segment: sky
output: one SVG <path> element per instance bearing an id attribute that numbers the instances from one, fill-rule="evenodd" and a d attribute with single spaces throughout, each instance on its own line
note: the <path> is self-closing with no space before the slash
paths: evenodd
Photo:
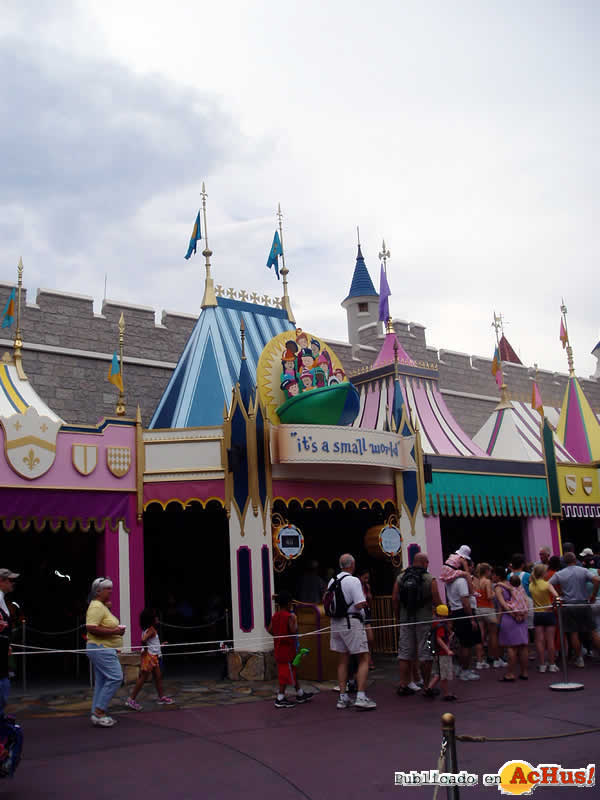
<path id="1" fill-rule="evenodd" d="M 30 301 L 39 286 L 92 296 L 100 312 L 106 275 L 108 298 L 156 308 L 199 314 L 204 284 L 203 256 L 183 260 L 205 180 L 208 197 L 208 232 L 215 284 L 280 296 L 281 288 L 266 261 L 275 229 L 277 202 L 281 203 L 291 299 L 297 324 L 328 339 L 347 339 L 346 315 L 340 306 L 349 289 L 356 256 L 356 225 L 371 276 L 378 289 L 381 241 L 389 247 L 390 310 L 394 317 L 424 324 L 429 346 L 491 357 L 494 348 L 493 311 L 504 314 L 506 334 L 524 363 L 562 372 L 568 370 L 559 339 L 561 297 L 565 299 L 577 374 L 588 377 L 597 365 L 590 352 L 600 337 L 596 269 L 600 242 L 599 213 L 599 5 L 594 2 L 481 1 L 339 0 L 223 0 L 219 3 L 141 0 L 3 0 L 0 21 L 0 132 L 0 282 L 12 282 L 22 255 Z"/>

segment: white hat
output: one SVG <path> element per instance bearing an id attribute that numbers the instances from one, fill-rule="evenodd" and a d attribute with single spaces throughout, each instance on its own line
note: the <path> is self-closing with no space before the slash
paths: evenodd
<path id="1" fill-rule="evenodd" d="M 466 559 L 471 560 L 471 548 L 465 545 L 461 545 L 456 552 L 456 555 Z"/>
<path id="2" fill-rule="evenodd" d="M 594 554 L 591 548 L 587 547 L 589 548 L 584 548 L 582 552 L 579 555 L 580 557 L 593 556 Z"/>

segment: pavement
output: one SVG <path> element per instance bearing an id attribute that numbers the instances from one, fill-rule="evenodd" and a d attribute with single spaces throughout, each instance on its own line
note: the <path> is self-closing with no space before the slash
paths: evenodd
<path id="1" fill-rule="evenodd" d="M 553 692 L 548 687 L 557 676 L 532 673 L 528 682 L 499 683 L 500 670 L 484 670 L 480 681 L 454 683 L 459 702 L 451 704 L 418 696 L 400 698 L 395 695 L 395 678 L 388 665 L 372 674 L 369 695 L 379 703 L 376 712 L 338 711 L 331 683 L 312 685 L 317 693 L 311 702 L 286 711 L 273 707 L 273 687 L 216 681 L 195 686 L 192 682 L 166 685 L 169 691 L 177 690 L 177 707 L 155 707 L 153 689 L 147 688 L 142 699 L 147 710 L 139 714 L 126 710 L 118 696 L 111 711 L 119 721 L 113 729 L 92 728 L 89 719 L 89 697 L 74 695 L 27 697 L 13 705 L 25 731 L 25 757 L 14 779 L 0 783 L 1 797 L 12 799 L 81 797 L 87 800 L 140 796 L 147 800 L 158 798 L 259 798 L 263 800 L 328 800 L 338 796 L 347 800 L 373 798 L 432 798 L 433 787 L 394 787 L 394 772 L 415 769 L 436 769 L 441 743 L 441 714 L 453 711 L 458 733 L 502 737 L 532 737 L 526 742 L 458 743 L 458 768 L 480 773 L 497 771 L 504 762 L 515 759 L 574 768 L 594 763 L 600 748 L 600 733 L 545 740 L 539 737 L 600 727 L 600 665 L 591 664 L 583 670 L 572 670 L 571 679 L 585 682 L 583 692 Z M 497 797 L 497 789 L 480 786 L 461 789 L 462 798 Z M 552 798 L 585 798 L 587 793 L 576 787 L 562 787 Z M 535 789 L 536 796 L 547 797 L 554 789 L 545 787 Z"/>

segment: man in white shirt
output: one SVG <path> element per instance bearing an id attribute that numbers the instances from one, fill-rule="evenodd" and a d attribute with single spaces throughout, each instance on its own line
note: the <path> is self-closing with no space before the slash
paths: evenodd
<path id="1" fill-rule="evenodd" d="M 351 554 L 344 554 L 339 559 L 340 573 L 328 583 L 328 590 L 337 579 L 347 605 L 347 614 L 342 618 L 331 617 L 330 649 L 339 654 L 338 671 L 338 678 L 340 689 L 340 695 L 337 705 L 337 709 L 345 709 L 353 706 L 360 710 L 372 710 L 376 708 L 376 703 L 367 697 L 365 691 L 368 677 L 369 651 L 367 636 L 365 628 L 363 609 L 367 606 L 361 582 L 358 578 L 353 575 L 355 568 L 355 560 Z M 356 655 L 358 659 L 358 669 L 356 674 L 357 688 L 357 695 L 355 703 L 351 700 L 347 692 L 348 668 L 350 655 Z"/>
<path id="2" fill-rule="evenodd" d="M 460 680 L 477 680 L 481 677 L 471 669 L 471 650 L 476 645 L 481 644 L 481 636 L 470 600 L 470 589 L 467 580 L 463 577 L 458 577 L 446 584 L 446 596 L 454 631 L 460 644 L 459 660 L 461 668 Z"/>

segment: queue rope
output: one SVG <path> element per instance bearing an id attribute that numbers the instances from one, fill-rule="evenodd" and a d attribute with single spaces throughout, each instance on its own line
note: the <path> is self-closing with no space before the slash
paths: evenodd
<path id="1" fill-rule="evenodd" d="M 44 648 L 13 643 L 12 648 L 24 648 L 12 653 L 14 655 L 85 654 L 88 648 L 76 649 L 62 649 Z M 227 650 L 233 649 L 233 639 L 220 639 L 195 642 L 175 643 L 169 643 L 161 644 L 161 648 L 179 647 L 204 646 L 212 644 L 225 645 Z M 380 630 L 406 627 L 414 625 L 425 625 L 441 621 L 437 618 L 420 621 L 410 621 L 385 625 L 374 625 L 370 622 L 371 630 Z M 244 641 L 244 645 L 269 642 L 279 638 L 287 638 L 287 635 L 269 636 L 248 637 Z M 460 619 L 480 619 L 486 616 L 498 617 L 504 614 L 515 614 L 511 609 L 501 611 L 491 611 L 486 614 L 477 614 L 461 616 Z M 330 625 L 311 631 L 295 634 L 299 639 L 322 634 L 332 630 Z M 214 648 L 210 650 L 179 653 L 172 653 L 169 655 L 188 655 L 204 653 L 217 653 Z M 127 649 L 132 652 L 144 650 L 144 645 L 135 645 Z M 569 607 L 585 607 L 590 605 L 586 604 L 569 604 Z M 553 606 L 543 606 L 538 609 L 549 609 Z M 442 619 L 452 620 L 452 617 Z"/>
<path id="2" fill-rule="evenodd" d="M 492 742 L 518 742 L 544 740 L 562 738 L 600 732 L 600 728 L 586 729 L 564 733 L 539 736 L 523 737 L 492 737 L 469 735 L 468 734 L 456 735 L 456 740 L 464 742 L 473 742 L 477 743 Z"/>

